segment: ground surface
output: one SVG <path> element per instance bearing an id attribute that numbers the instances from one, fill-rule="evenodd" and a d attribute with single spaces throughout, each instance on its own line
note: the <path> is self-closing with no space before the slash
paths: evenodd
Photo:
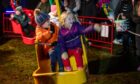
<path id="1" fill-rule="evenodd" d="M 90 59 L 89 62 L 89 67 L 90 75 L 88 79 L 89 79 L 89 83 L 87 84 L 140 84 L 140 73 L 135 71 L 134 67 L 133 66 L 135 63 L 135 58 L 134 60 L 132 56 L 126 56 L 128 57 L 122 56 L 113 56 L 106 51 L 102 50 L 94 49 L 90 47 L 88 47 L 88 58 Z M 0 84 L 33 84 L 33 79 L 32 74 L 35 69 L 37 69 L 37 64 L 36 59 L 34 46 L 24 45 L 21 40 L 21 39 L 6 39 L 0 42 Z M 116 48 L 115 49 L 116 51 Z"/>

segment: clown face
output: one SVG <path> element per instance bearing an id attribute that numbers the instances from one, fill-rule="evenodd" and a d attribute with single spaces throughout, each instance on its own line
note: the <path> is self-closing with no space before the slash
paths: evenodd
<path id="1" fill-rule="evenodd" d="M 67 14 L 69 15 L 65 18 L 65 22 L 64 20 L 65 27 L 70 29 L 74 21 L 75 21 L 74 16 L 73 14 Z"/>

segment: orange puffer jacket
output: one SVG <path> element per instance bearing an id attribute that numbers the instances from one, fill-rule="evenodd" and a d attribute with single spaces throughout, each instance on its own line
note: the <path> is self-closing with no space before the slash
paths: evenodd
<path id="1" fill-rule="evenodd" d="M 43 43 L 44 47 L 44 53 L 46 53 L 47 54 L 49 50 L 53 48 L 54 47 L 47 44 L 52 44 L 52 43 L 57 42 L 58 38 L 58 36 L 59 28 L 53 23 L 52 22 L 50 27 L 54 26 L 53 27 L 54 32 L 50 29 L 52 28 L 46 28 L 48 29 L 44 28 L 43 28 L 39 26 L 36 27 L 36 42 Z M 46 44 L 44 44 L 45 42 Z M 53 32 L 53 33 L 52 34 L 52 32 Z"/>

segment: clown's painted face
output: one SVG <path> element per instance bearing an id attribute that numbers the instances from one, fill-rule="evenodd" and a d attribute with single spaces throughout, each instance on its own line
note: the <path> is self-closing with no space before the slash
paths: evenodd
<path id="1" fill-rule="evenodd" d="M 50 21 L 48 19 L 42 26 L 42 28 L 49 28 L 50 26 Z"/>
<path id="2" fill-rule="evenodd" d="M 70 29 L 74 21 L 75 21 L 74 16 L 75 15 L 70 14 L 65 18 L 65 22 L 63 23 L 65 23 L 65 27 Z"/>

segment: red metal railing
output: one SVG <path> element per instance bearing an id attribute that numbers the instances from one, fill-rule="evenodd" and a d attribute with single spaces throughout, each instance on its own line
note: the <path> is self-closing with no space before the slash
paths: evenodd
<path id="1" fill-rule="evenodd" d="M 98 23 L 102 25 L 108 26 L 108 37 L 102 37 L 101 35 L 101 31 L 100 33 L 96 32 L 87 33 L 86 36 L 91 43 L 90 46 L 97 47 L 97 48 L 101 48 L 109 50 L 112 55 L 113 47 L 113 43 L 114 31 L 113 27 L 114 29 L 114 24 L 113 20 L 112 20 L 105 18 L 92 17 L 86 16 L 79 16 L 79 19 L 80 21 L 83 26 L 87 26 L 91 23 L 88 23 L 92 21 L 93 25 L 94 23 Z"/>
<path id="2" fill-rule="evenodd" d="M 3 27 L 3 32 L 6 33 L 13 33 L 12 28 L 11 22 L 10 22 L 9 18 L 11 13 L 3 13 L 3 23 L 2 21 Z"/>

